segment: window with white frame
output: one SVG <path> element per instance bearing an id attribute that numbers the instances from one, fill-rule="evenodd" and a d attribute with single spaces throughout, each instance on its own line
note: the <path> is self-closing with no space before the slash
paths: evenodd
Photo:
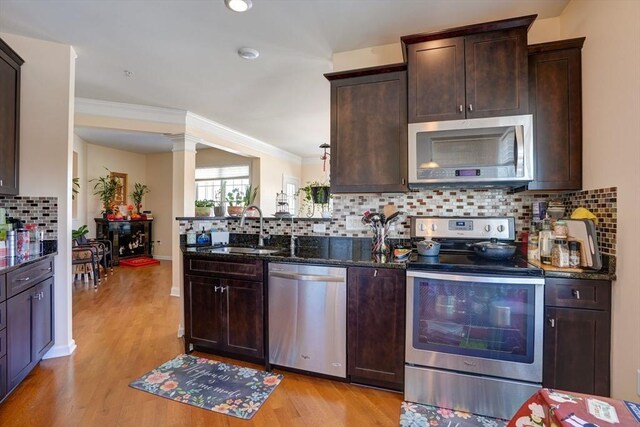
<path id="1" fill-rule="evenodd" d="M 297 213 L 298 203 L 298 199 L 297 194 L 299 187 L 299 179 L 295 177 L 291 176 L 283 175 L 283 186 L 282 184 L 283 191 L 287 196 L 289 208 L 289 213 L 295 216 Z"/>
<path id="2" fill-rule="evenodd" d="M 226 194 L 234 189 L 239 189 L 242 195 L 250 185 L 250 165 L 240 165 L 238 166 L 229 166 L 217 167 L 199 168 L 195 170 L 196 190 L 196 200 L 224 200 Z"/>

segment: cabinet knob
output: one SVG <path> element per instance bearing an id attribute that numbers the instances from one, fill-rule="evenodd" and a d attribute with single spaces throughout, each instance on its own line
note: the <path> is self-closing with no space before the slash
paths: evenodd
<path id="1" fill-rule="evenodd" d="M 0 187 L 3 186 L 3 181 L 4 180 L 0 179 Z"/>
<path id="2" fill-rule="evenodd" d="M 459 106 L 459 113 L 463 113 L 464 109 L 463 111 L 463 106 L 461 103 Z"/>
<path id="3" fill-rule="evenodd" d="M 222 286 L 215 286 L 214 288 L 214 292 L 217 292 L 223 288 Z"/>
<path id="4" fill-rule="evenodd" d="M 228 286 L 221 286 L 220 288 L 220 292 L 223 293 L 224 293 L 226 289 L 228 292 Z"/>
<path id="5" fill-rule="evenodd" d="M 580 291 L 576 289 L 572 289 L 572 294 L 576 300 L 577 298 L 579 301 L 581 297 L 580 296 Z"/>
<path id="6" fill-rule="evenodd" d="M 549 323 L 551 328 L 555 328 L 555 319 L 553 318 L 548 318 Z"/>
<path id="7" fill-rule="evenodd" d="M 468 109 L 469 107 L 469 111 L 472 112 L 473 112 L 473 107 L 471 103 L 470 102 Z"/>

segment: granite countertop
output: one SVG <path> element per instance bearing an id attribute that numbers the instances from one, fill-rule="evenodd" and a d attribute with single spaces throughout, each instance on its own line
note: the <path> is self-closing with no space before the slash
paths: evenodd
<path id="1" fill-rule="evenodd" d="M 28 265 L 50 256 L 54 256 L 58 254 L 57 249 L 57 241 L 45 241 L 41 253 L 30 255 L 28 258 L 22 259 L 15 257 L 0 257 L 0 274 L 4 274 L 10 272 L 26 265 Z"/>
<path id="2" fill-rule="evenodd" d="M 211 247 L 183 247 L 182 248 L 184 255 L 194 255 L 215 258 L 245 258 L 250 257 L 258 259 L 263 259 L 272 262 L 279 262 L 313 264 L 318 264 L 340 266 L 364 266 L 384 268 L 391 268 L 406 269 L 406 261 L 397 261 L 392 256 L 382 255 L 375 256 L 371 254 L 370 250 L 353 252 L 354 251 L 331 251 L 328 253 L 320 247 L 300 247 L 296 249 L 295 254 L 292 255 L 288 248 L 272 248 L 281 250 L 272 254 L 264 255 L 230 254 L 211 252 Z"/>
<path id="3" fill-rule="evenodd" d="M 274 236 L 268 244 L 270 248 L 279 250 L 279 252 L 267 255 L 254 255 L 211 252 L 211 246 L 191 247 L 184 245 L 186 239 L 182 239 L 182 252 L 188 256 L 194 255 L 215 258 L 237 258 L 248 257 L 275 262 L 318 264 L 341 266 L 362 266 L 386 268 L 406 269 L 407 261 L 398 261 L 391 255 L 380 255 L 374 256 L 371 252 L 371 239 L 346 237 L 329 237 L 299 236 L 295 254 L 291 254 L 289 247 L 289 236 Z M 570 272 L 560 271 L 543 271 L 544 277 L 568 278 L 590 280 L 615 280 L 615 256 L 603 255 L 603 268 L 598 271 Z M 251 247 L 257 245 L 257 236 L 250 234 L 241 234 L 231 233 L 229 243 L 233 246 L 244 246 Z"/>
<path id="4" fill-rule="evenodd" d="M 616 280 L 616 256 L 602 254 L 602 261 L 603 267 L 597 271 L 585 270 L 582 272 L 574 272 L 551 270 L 544 270 L 544 277 L 563 278 L 581 279 L 588 280 L 607 280 L 611 281 Z"/>

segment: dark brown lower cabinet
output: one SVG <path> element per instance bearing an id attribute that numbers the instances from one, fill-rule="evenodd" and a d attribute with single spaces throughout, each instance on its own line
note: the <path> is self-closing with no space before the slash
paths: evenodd
<path id="1" fill-rule="evenodd" d="M 217 351 L 229 355 L 244 356 L 251 360 L 264 360 L 264 305 L 263 281 L 240 280 L 196 275 L 185 275 L 185 346 L 188 353 L 194 345 L 205 350 Z"/>
<path id="2" fill-rule="evenodd" d="M 348 376 L 352 382 L 398 390 L 402 390 L 404 382 L 405 302 L 405 270 L 352 267 L 348 269 L 348 328 L 347 341 Z"/>
<path id="3" fill-rule="evenodd" d="M 545 387 L 596 395 L 610 396 L 610 356 L 611 324 L 610 320 L 611 282 L 599 280 L 588 280 L 547 278 L 545 285 L 545 317 L 544 340 L 543 385 Z"/>

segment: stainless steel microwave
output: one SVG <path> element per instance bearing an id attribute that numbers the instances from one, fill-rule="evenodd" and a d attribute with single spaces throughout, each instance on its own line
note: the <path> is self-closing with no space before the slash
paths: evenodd
<path id="1" fill-rule="evenodd" d="M 523 185 L 534 179 L 532 115 L 526 115 L 408 124 L 409 142 L 408 152 L 409 160 L 409 183 L 411 187 L 462 186 L 506 186 Z"/>

